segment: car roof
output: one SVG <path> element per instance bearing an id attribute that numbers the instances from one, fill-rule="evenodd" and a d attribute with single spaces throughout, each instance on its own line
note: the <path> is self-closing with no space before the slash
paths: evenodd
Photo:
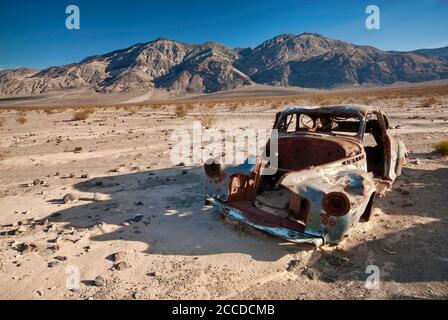
<path id="1" fill-rule="evenodd" d="M 362 117 L 364 117 L 369 113 L 378 109 L 374 107 L 365 105 L 336 105 L 334 106 L 316 106 L 294 107 L 289 107 L 284 110 L 283 113 L 296 113 L 313 111 L 317 113 L 349 113 L 356 114 Z"/>

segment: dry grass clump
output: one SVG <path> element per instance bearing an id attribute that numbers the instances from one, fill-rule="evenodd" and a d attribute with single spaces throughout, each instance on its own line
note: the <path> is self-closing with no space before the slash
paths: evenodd
<path id="1" fill-rule="evenodd" d="M 175 114 L 176 117 L 179 118 L 185 118 L 187 116 L 190 109 L 190 106 L 185 104 L 178 104 L 180 105 L 176 105 Z"/>
<path id="2" fill-rule="evenodd" d="M 217 120 L 214 112 L 209 111 L 201 115 L 201 123 L 204 128 L 208 129 L 212 127 L 216 122 L 216 121 Z"/>
<path id="3" fill-rule="evenodd" d="M 156 110 L 158 110 L 162 108 L 162 104 L 152 104 L 151 107 L 151 109 Z"/>
<path id="4" fill-rule="evenodd" d="M 83 109 L 85 110 L 80 110 L 75 112 L 73 116 L 72 121 L 80 121 L 87 120 L 95 111 L 96 110 L 88 109 Z"/>
<path id="5" fill-rule="evenodd" d="M 16 118 L 16 122 L 21 124 L 25 124 L 27 121 L 26 113 L 22 111 L 23 112 L 19 112 Z"/>
<path id="6" fill-rule="evenodd" d="M 271 110 L 275 110 L 280 109 L 283 105 L 283 103 L 279 101 L 272 103 L 271 106 Z"/>
<path id="7" fill-rule="evenodd" d="M 238 108 L 239 107 L 239 103 L 230 103 L 229 105 L 229 109 L 231 112 L 235 112 Z"/>
<path id="8" fill-rule="evenodd" d="M 434 145 L 435 150 L 443 156 L 447 156 L 448 154 L 448 139 L 445 139 Z"/>
<path id="9" fill-rule="evenodd" d="M 438 103 L 440 101 L 434 97 L 428 97 L 421 102 L 420 107 L 423 108 L 429 108 L 433 105 Z"/>
<path id="10" fill-rule="evenodd" d="M 129 115 L 133 115 L 137 113 L 137 110 L 138 106 L 126 106 L 123 108 L 124 110 L 129 112 Z"/>
<path id="11" fill-rule="evenodd" d="M 50 115 L 64 112 L 64 109 L 60 108 L 48 108 L 43 110 L 46 114 Z"/>

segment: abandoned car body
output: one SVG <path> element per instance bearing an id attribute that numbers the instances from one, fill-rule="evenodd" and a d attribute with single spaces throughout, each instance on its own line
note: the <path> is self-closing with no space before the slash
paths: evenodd
<path id="1" fill-rule="evenodd" d="M 212 205 L 220 212 L 233 220 L 246 223 L 256 228 L 278 236 L 295 243 L 312 243 L 318 246 L 325 244 L 337 244 L 349 235 L 350 229 L 359 222 L 364 222 L 369 220 L 375 198 L 383 194 L 400 174 L 407 153 L 403 143 L 394 139 L 389 132 L 389 122 L 386 114 L 377 108 L 365 106 L 336 106 L 324 107 L 289 108 L 277 114 L 274 126 L 278 133 L 277 167 L 274 175 L 262 175 L 263 170 L 269 167 L 270 163 L 260 156 L 254 161 L 247 161 L 240 165 L 226 167 L 211 160 L 203 166 L 207 176 L 207 203 Z M 265 149 L 269 153 L 269 142 Z"/>

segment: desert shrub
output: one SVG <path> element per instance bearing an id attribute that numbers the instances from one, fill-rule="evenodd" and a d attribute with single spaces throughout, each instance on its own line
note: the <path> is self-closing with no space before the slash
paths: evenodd
<path id="1" fill-rule="evenodd" d="M 175 113 L 176 117 L 181 118 L 185 118 L 187 115 L 189 111 L 189 107 L 187 105 L 181 104 L 180 105 L 176 105 Z"/>
<path id="2" fill-rule="evenodd" d="M 129 115 L 131 115 L 135 114 L 137 110 L 135 106 L 125 106 L 123 109 L 128 112 L 129 112 Z"/>
<path id="3" fill-rule="evenodd" d="M 420 105 L 421 108 L 428 108 L 432 106 L 433 105 L 438 103 L 438 100 L 434 97 L 430 97 L 423 100 Z"/>
<path id="4" fill-rule="evenodd" d="M 88 109 L 83 109 L 85 110 L 80 110 L 75 112 L 73 116 L 72 121 L 80 121 L 87 120 L 94 112 L 94 110 Z"/>
<path id="5" fill-rule="evenodd" d="M 238 108 L 240 106 L 236 103 L 232 103 L 234 104 L 229 104 L 229 109 L 231 112 L 235 112 Z"/>
<path id="6" fill-rule="evenodd" d="M 216 122 L 216 117 L 214 113 L 210 111 L 209 111 L 201 115 L 201 123 L 204 128 L 211 128 Z"/>
<path id="7" fill-rule="evenodd" d="M 16 122 L 21 124 L 25 124 L 27 121 L 26 113 L 25 112 L 22 112 L 18 113 L 18 114 L 16 118 Z"/>
<path id="8" fill-rule="evenodd" d="M 212 101 L 204 101 L 201 105 L 202 107 L 207 108 L 213 109 L 216 106 L 216 102 Z"/>
<path id="9" fill-rule="evenodd" d="M 448 154 L 448 139 L 445 139 L 434 145 L 435 150 L 443 156 L 447 156 Z"/>
<path id="10" fill-rule="evenodd" d="M 271 105 L 271 110 L 275 110 L 279 109 L 284 105 L 281 102 L 277 101 L 278 102 L 273 102 Z"/>
<path id="11" fill-rule="evenodd" d="M 60 113 L 64 112 L 64 109 L 62 108 L 52 108 L 48 109 L 45 109 L 44 112 L 49 115 Z"/>

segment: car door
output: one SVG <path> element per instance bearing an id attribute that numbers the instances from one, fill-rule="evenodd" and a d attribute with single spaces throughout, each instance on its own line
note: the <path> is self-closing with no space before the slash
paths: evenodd
<path id="1" fill-rule="evenodd" d="M 389 122 L 387 116 L 384 112 L 380 111 L 376 111 L 377 118 L 380 124 L 382 137 L 384 146 L 384 155 L 385 157 L 384 162 L 384 166 L 385 178 L 389 180 L 394 181 L 397 177 L 396 170 L 398 158 L 398 146 L 396 140 L 392 136 L 388 134 Z"/>

